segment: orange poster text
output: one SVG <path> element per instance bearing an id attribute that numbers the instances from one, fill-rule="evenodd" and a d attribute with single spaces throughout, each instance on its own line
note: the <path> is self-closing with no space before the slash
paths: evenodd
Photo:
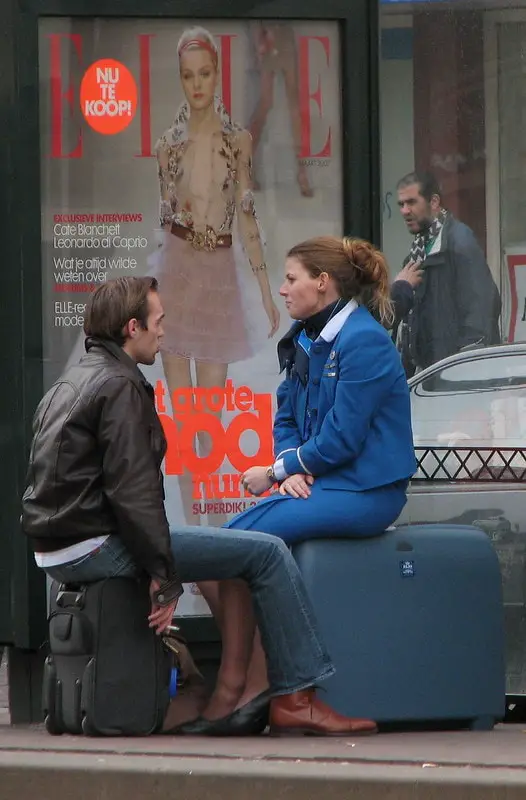
<path id="1" fill-rule="evenodd" d="M 251 466 L 271 464 L 273 459 L 272 422 L 272 395 L 268 393 L 255 393 L 247 386 L 235 387 L 231 380 L 227 380 L 225 387 L 203 388 L 183 388 L 173 391 L 170 398 L 164 384 L 159 379 L 155 386 L 156 407 L 168 444 L 165 466 L 166 475 L 181 475 L 185 470 L 192 474 L 194 500 L 199 500 L 207 498 L 218 499 L 243 497 L 248 496 L 240 485 L 240 475 Z M 241 448 L 241 436 L 250 431 L 254 433 L 258 441 L 258 450 L 251 455 L 246 455 Z M 226 458 L 236 472 L 232 474 L 216 474 Z M 221 417 L 223 411 L 237 413 L 229 422 L 223 421 Z M 171 399 L 172 416 L 167 405 Z"/>

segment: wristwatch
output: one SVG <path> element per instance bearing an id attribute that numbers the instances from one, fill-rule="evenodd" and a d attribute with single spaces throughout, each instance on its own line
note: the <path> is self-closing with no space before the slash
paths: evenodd
<path id="1" fill-rule="evenodd" d="M 272 465 L 267 468 L 266 473 L 267 476 L 271 482 L 272 485 L 277 482 L 277 479 L 275 475 L 273 465 Z"/>

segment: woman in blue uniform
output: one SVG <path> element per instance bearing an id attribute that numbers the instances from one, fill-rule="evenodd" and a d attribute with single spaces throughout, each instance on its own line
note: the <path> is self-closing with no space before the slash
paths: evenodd
<path id="1" fill-rule="evenodd" d="M 397 519 L 406 501 L 407 484 L 416 467 L 413 447 L 408 386 L 399 356 L 385 328 L 374 317 L 388 325 L 391 314 L 387 268 L 383 255 L 366 242 L 350 238 L 320 237 L 295 246 L 287 255 L 285 280 L 280 291 L 294 324 L 278 346 L 278 356 L 285 378 L 277 392 L 277 411 L 274 424 L 275 464 L 249 468 L 242 478 L 243 485 L 256 496 L 279 482 L 279 491 L 233 519 L 226 527 L 260 531 L 276 535 L 291 544 L 313 537 L 378 535 Z"/>
<path id="2" fill-rule="evenodd" d="M 249 468 L 242 477 L 243 485 L 256 497 L 278 483 L 279 490 L 232 519 L 225 527 L 269 533 L 282 538 L 289 545 L 309 538 L 377 536 L 396 520 L 405 505 L 408 481 L 416 469 L 411 426 L 409 391 L 401 360 L 386 329 L 392 320 L 387 266 L 383 255 L 367 242 L 352 238 L 320 237 L 294 246 L 287 255 L 284 281 L 280 293 L 295 324 L 278 344 L 279 364 L 285 376 L 277 391 L 277 411 L 274 424 L 275 463 Z M 222 602 L 221 627 L 225 655 L 213 699 L 238 694 L 237 711 L 211 728 L 205 723 L 194 733 L 247 733 L 264 701 L 265 667 L 263 652 L 256 642 L 251 667 L 247 673 L 254 627 L 245 587 L 227 582 L 219 588 Z"/>

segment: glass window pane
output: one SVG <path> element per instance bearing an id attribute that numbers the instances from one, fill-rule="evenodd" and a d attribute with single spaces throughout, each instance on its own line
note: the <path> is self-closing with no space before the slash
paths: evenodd
<path id="1" fill-rule="evenodd" d="M 519 286 L 514 302 L 506 254 L 511 246 L 526 255 L 526 234 L 521 234 L 523 200 L 516 199 L 523 176 L 521 129 L 524 104 L 521 93 L 522 35 L 515 24 L 513 37 L 500 44 L 509 10 L 493 10 L 497 3 L 462 0 L 451 2 L 392 2 L 381 2 L 381 53 L 380 76 L 383 225 L 383 244 L 394 280 L 406 262 L 418 262 L 422 269 L 421 276 L 404 274 L 410 283 L 396 282 L 393 292 L 399 314 L 394 332 L 408 375 L 462 349 L 497 344 L 503 339 L 518 339 L 524 299 Z M 505 106 L 511 111 L 509 119 L 498 110 Z M 506 120 L 506 132 L 498 128 Z M 398 303 L 400 291 L 406 299 Z"/>
<path id="2" fill-rule="evenodd" d="M 407 258 L 419 258 L 423 267 L 422 282 L 414 287 L 395 281 L 393 294 L 402 323 L 395 325 L 394 333 L 408 376 L 437 361 L 464 349 L 526 339 L 526 1 L 520 0 L 380 0 L 381 31 L 380 87 L 383 245 L 394 281 Z M 411 391 L 414 437 L 422 467 L 415 477 L 442 480 L 439 517 L 445 520 L 454 506 L 460 519 L 499 519 L 507 533 L 494 538 L 503 571 L 506 608 L 508 691 L 524 692 L 526 669 L 524 584 L 524 547 L 526 532 L 520 509 L 526 462 L 523 454 L 499 453 L 494 448 L 526 448 L 526 375 L 524 356 L 489 358 L 485 356 L 440 369 Z M 426 484 L 408 498 L 408 518 L 427 519 L 417 509 L 419 492 L 428 490 Z M 401 178 L 416 170 L 419 179 L 399 184 Z M 474 475 L 484 481 L 498 478 L 492 485 L 472 482 Z M 422 173 L 430 173 L 435 181 L 425 179 Z"/>

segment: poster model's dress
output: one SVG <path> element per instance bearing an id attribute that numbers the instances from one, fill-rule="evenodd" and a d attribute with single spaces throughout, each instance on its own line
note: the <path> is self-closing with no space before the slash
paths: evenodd
<path id="1" fill-rule="evenodd" d="M 264 251 L 262 237 L 255 213 L 251 182 L 251 142 L 249 133 L 232 121 L 220 100 L 215 98 L 215 109 L 221 121 L 221 130 L 192 134 L 188 130 L 189 107 L 183 103 L 171 128 L 163 134 L 156 146 L 160 187 L 160 222 L 164 232 L 162 245 L 149 259 L 150 272 L 157 277 L 165 311 L 163 352 L 207 362 L 232 363 L 250 358 L 255 351 L 253 309 L 248 310 L 242 284 L 249 276 L 255 284 L 255 273 L 264 267 Z"/>

